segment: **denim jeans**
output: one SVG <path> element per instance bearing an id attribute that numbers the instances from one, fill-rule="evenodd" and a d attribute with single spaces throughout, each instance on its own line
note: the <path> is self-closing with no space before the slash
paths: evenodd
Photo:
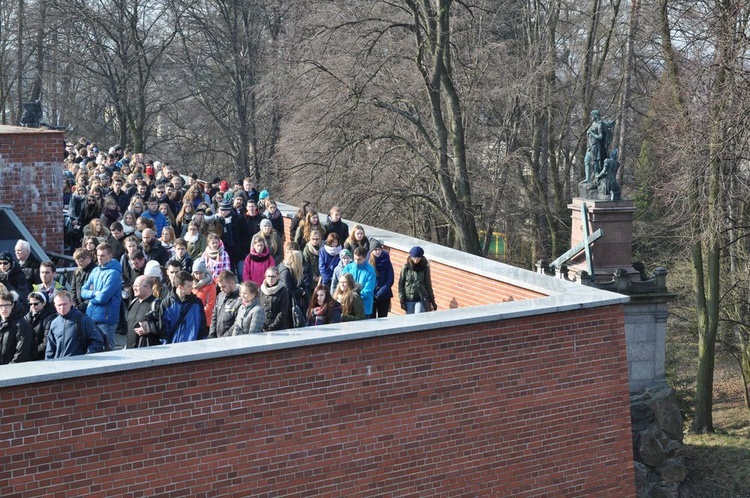
<path id="1" fill-rule="evenodd" d="M 410 314 L 421 313 L 428 311 L 423 308 L 422 303 L 418 301 L 416 302 L 407 301 L 406 304 L 406 314 Z"/>
<path id="2" fill-rule="evenodd" d="M 118 324 L 98 323 L 96 324 L 104 334 L 106 334 L 109 341 L 113 348 L 114 348 L 116 344 L 115 331 Z"/>

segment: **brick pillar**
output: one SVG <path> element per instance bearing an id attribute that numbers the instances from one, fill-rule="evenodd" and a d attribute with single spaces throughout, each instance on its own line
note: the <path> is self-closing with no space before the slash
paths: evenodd
<path id="1" fill-rule="evenodd" d="M 0 203 L 13 206 L 13 210 L 36 240 L 46 251 L 63 252 L 63 176 L 62 161 L 64 149 L 64 134 L 60 131 L 56 131 L 8 126 L 0 126 Z"/>

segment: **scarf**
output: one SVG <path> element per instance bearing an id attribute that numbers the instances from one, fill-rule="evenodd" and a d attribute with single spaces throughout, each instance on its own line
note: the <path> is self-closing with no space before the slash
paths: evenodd
<path id="1" fill-rule="evenodd" d="M 210 247 L 206 248 L 205 253 L 209 258 L 216 260 L 218 259 L 221 251 L 221 247 L 220 247 L 215 250 L 213 250 Z"/>
<path id="2" fill-rule="evenodd" d="M 329 255 L 334 258 L 339 255 L 340 251 L 341 252 L 342 248 L 340 245 L 335 247 L 333 247 L 326 245 L 324 248 L 328 255 Z"/>
<path id="3" fill-rule="evenodd" d="M 184 237 L 185 241 L 189 243 L 194 243 L 199 239 L 200 235 L 200 233 L 198 233 L 194 236 L 192 236 L 188 234 L 187 233 Z"/>
<path id="4" fill-rule="evenodd" d="M 252 261 L 259 262 L 263 262 L 267 260 L 270 256 L 270 254 L 267 248 L 265 249 L 263 253 L 259 254 L 256 252 L 254 248 L 250 250 L 249 256 Z"/>
<path id="5" fill-rule="evenodd" d="M 305 248 L 305 250 L 311 253 L 315 256 L 319 256 L 319 252 L 320 250 L 319 248 L 315 248 L 312 242 L 308 242 Z"/>
<path id="6" fill-rule="evenodd" d="M 276 285 L 272 287 L 267 286 L 266 282 L 264 281 L 261 286 L 261 291 L 265 294 L 270 296 L 271 295 L 275 295 L 280 289 L 284 287 L 283 284 L 279 283 Z"/>
<path id="7" fill-rule="evenodd" d="M 124 233 L 127 235 L 133 234 L 135 230 L 133 226 L 131 226 L 127 225 L 124 221 L 119 222 L 122 224 Z"/>

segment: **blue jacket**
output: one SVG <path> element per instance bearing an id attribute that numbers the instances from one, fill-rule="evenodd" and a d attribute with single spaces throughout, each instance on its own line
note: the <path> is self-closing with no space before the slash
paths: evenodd
<path id="1" fill-rule="evenodd" d="M 374 294 L 375 299 L 387 299 L 393 297 L 392 287 L 394 283 L 394 270 L 390 260 L 390 255 L 386 251 L 382 251 L 381 256 L 375 259 L 376 277 L 377 281 Z"/>
<path id="2" fill-rule="evenodd" d="M 155 214 L 153 214 L 147 209 L 140 215 L 146 218 L 154 221 L 155 225 L 156 237 L 161 237 L 162 229 L 167 226 L 169 222 L 165 215 L 159 211 Z"/>
<path id="3" fill-rule="evenodd" d="M 332 280 L 334 270 L 339 263 L 340 259 L 339 255 L 337 253 L 334 257 L 328 253 L 326 249 L 326 245 L 319 250 L 319 270 L 321 278 L 321 284 L 329 287 Z"/>
<path id="4" fill-rule="evenodd" d="M 103 267 L 95 266 L 81 290 L 81 298 L 89 302 L 85 312 L 96 323 L 118 324 L 122 291 L 122 267 L 118 261 L 113 259 Z"/>
<path id="5" fill-rule="evenodd" d="M 375 270 L 367 261 L 360 265 L 355 262 L 351 262 L 340 272 L 343 274 L 348 273 L 353 275 L 355 281 L 362 287 L 359 292 L 364 304 L 365 311 L 365 315 L 371 315 L 374 301 L 374 292 L 376 285 L 376 275 Z"/>
<path id="6" fill-rule="evenodd" d="M 104 350 L 105 345 L 101 333 L 96 330 L 90 318 L 85 317 L 81 311 L 73 307 L 67 315 L 56 317 L 50 324 L 45 354 L 45 359 L 53 359 L 99 352 Z M 88 344 L 82 344 L 79 340 L 79 334 L 76 329 L 76 323 L 80 318 L 80 335 Z"/>
<path id="7" fill-rule="evenodd" d="M 162 303 L 162 328 L 163 337 L 169 343 L 175 343 L 193 341 L 206 338 L 208 334 L 208 329 L 202 300 L 193 294 L 186 296 L 183 302 L 173 290 L 172 292 Z M 179 319 L 183 311 L 183 308 L 187 308 L 184 320 L 178 324 Z"/>

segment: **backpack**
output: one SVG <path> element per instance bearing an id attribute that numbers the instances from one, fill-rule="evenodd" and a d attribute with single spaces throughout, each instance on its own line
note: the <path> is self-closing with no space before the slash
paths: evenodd
<path id="1" fill-rule="evenodd" d="M 104 348 L 101 352 L 114 351 L 114 345 L 110 342 L 109 338 L 96 324 L 92 322 L 95 333 L 97 333 L 103 338 Z M 75 323 L 75 328 L 78 340 L 82 344 L 86 345 L 87 350 L 88 348 L 89 341 L 85 339 L 83 331 L 81 330 L 80 323 L 84 315 L 82 313 L 77 319 Z"/>

